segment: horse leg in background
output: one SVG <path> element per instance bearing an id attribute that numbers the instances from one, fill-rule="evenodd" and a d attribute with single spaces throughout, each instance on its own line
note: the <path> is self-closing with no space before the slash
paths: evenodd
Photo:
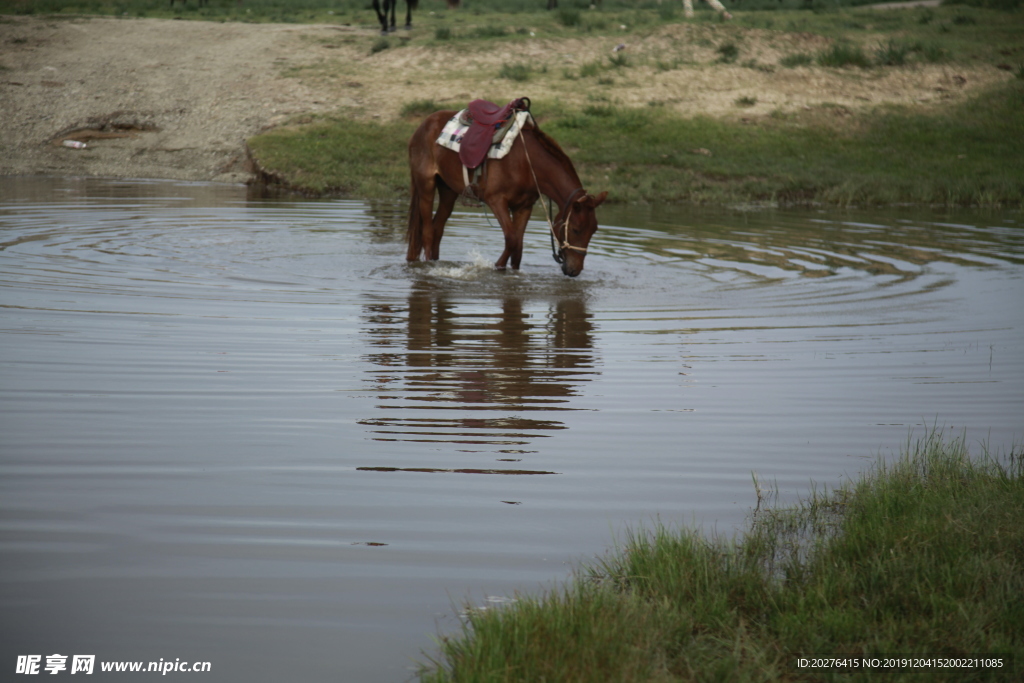
<path id="1" fill-rule="evenodd" d="M 721 17 L 727 20 L 732 19 L 732 16 L 727 10 L 722 3 L 718 0 L 707 0 L 712 9 L 720 13 Z"/>
<path id="2" fill-rule="evenodd" d="M 719 0 L 707 0 L 712 9 L 720 13 L 724 19 L 732 19 L 732 16 L 726 9 Z M 694 14 L 692 0 L 683 0 L 684 10 L 684 16 L 687 18 L 693 18 Z"/>
<path id="3" fill-rule="evenodd" d="M 384 4 L 383 13 L 381 10 L 380 0 L 372 0 L 372 6 L 382 27 L 381 34 L 386 36 L 387 32 L 387 13 L 391 0 L 384 0 Z"/>
<path id="4" fill-rule="evenodd" d="M 404 27 L 407 30 L 411 30 L 412 26 L 411 18 L 412 16 L 412 10 L 418 6 L 418 0 L 407 0 L 407 12 L 406 23 Z M 397 0 L 395 0 L 395 4 L 397 5 Z"/>

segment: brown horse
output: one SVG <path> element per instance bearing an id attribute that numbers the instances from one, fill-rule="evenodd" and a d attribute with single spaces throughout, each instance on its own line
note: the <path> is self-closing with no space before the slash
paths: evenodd
<path id="1" fill-rule="evenodd" d="M 564 274 L 575 278 L 582 270 L 587 247 L 597 227 L 595 208 L 605 200 L 607 191 L 594 197 L 586 192 L 569 158 L 554 140 L 541 131 L 532 120 L 523 127 L 519 138 L 504 158 L 487 160 L 471 190 L 493 211 L 504 233 L 505 247 L 494 267 L 504 269 L 510 260 L 512 269 L 519 269 L 522 255 L 524 234 L 534 205 L 542 192 L 560 208 L 551 227 L 555 261 L 560 263 Z M 443 128 L 456 111 L 439 111 L 427 117 L 410 139 L 411 195 L 407 236 L 408 244 L 407 261 L 417 261 L 422 251 L 426 260 L 438 260 L 443 230 L 458 197 L 466 188 L 460 155 L 435 143 Z M 433 213 L 434 193 L 440 195 L 437 211 Z"/>

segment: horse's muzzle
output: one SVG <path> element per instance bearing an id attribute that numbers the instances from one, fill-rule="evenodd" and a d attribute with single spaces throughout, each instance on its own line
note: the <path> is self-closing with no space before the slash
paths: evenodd
<path id="1" fill-rule="evenodd" d="M 578 267 L 570 267 L 567 261 L 561 264 L 562 273 L 570 277 L 577 277 L 582 270 L 582 264 Z"/>

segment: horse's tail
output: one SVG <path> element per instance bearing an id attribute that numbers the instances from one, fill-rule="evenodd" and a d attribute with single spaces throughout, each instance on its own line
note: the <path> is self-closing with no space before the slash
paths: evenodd
<path id="1" fill-rule="evenodd" d="M 409 9 L 417 9 L 418 5 L 418 0 L 407 0 L 407 4 Z"/>
<path id="2" fill-rule="evenodd" d="M 411 195 L 408 219 L 408 224 L 406 236 L 408 246 L 407 255 L 407 261 L 418 261 L 423 247 L 423 226 L 419 206 L 419 190 L 416 183 L 412 181 L 411 186 Z"/>

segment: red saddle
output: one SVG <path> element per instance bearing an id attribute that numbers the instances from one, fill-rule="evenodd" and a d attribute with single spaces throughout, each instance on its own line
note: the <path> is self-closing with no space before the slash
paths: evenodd
<path id="1" fill-rule="evenodd" d="M 464 117 L 470 120 L 470 127 L 462 139 L 459 154 L 462 164 L 471 170 L 483 163 L 496 131 L 509 121 L 518 111 L 529 111 L 530 100 L 524 97 L 516 99 L 503 106 L 481 99 L 474 100 L 468 106 Z"/>

